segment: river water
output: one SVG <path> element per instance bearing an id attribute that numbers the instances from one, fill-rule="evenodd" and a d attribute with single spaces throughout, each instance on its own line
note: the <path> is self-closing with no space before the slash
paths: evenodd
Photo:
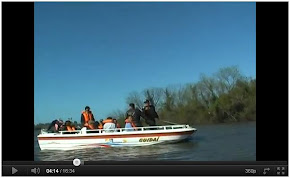
<path id="1" fill-rule="evenodd" d="M 35 136 L 34 157 L 35 161 L 71 161 L 76 158 L 85 161 L 89 160 L 94 161 L 110 160 L 111 161 L 149 161 L 164 160 L 187 161 L 256 161 L 256 122 L 246 122 L 248 123 L 224 124 L 200 126 L 193 126 L 198 129 L 189 141 L 178 143 L 154 145 L 139 147 L 120 147 L 100 148 L 64 151 L 40 151 L 40 150 L 37 140 L 37 132 L 35 132 Z"/>

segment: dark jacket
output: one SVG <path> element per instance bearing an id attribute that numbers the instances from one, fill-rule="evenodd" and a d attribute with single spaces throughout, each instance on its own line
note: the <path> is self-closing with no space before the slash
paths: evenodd
<path id="1" fill-rule="evenodd" d="M 58 131 L 62 125 L 58 120 L 53 120 L 55 121 L 52 121 L 47 130 L 51 130 L 49 129 L 53 128 L 53 131 Z M 58 130 L 55 130 L 55 126 L 54 128 L 55 124 L 59 125 L 58 126 Z"/>
<path id="2" fill-rule="evenodd" d="M 156 119 L 154 118 L 159 118 L 159 117 L 156 111 L 154 106 L 152 105 L 150 105 L 148 110 L 145 110 L 145 107 L 142 108 L 142 115 L 144 115 L 145 119 L 154 120 Z"/>
<path id="3" fill-rule="evenodd" d="M 83 126 L 85 123 L 85 119 L 83 114 L 81 114 L 81 125 Z M 92 115 L 92 120 L 95 121 L 94 115 L 91 113 Z M 90 112 L 91 112 L 91 111 L 90 110 Z"/>
<path id="4" fill-rule="evenodd" d="M 132 116 L 132 120 L 136 126 L 137 127 L 142 127 L 141 120 L 140 122 L 140 117 L 143 117 L 144 118 L 141 111 L 137 108 L 133 109 L 129 109 L 126 113 L 126 119 L 128 116 Z"/>

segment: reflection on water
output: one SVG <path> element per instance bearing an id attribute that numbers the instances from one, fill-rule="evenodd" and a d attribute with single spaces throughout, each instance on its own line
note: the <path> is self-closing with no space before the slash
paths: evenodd
<path id="1" fill-rule="evenodd" d="M 37 141 L 36 136 L 39 133 L 35 133 L 35 160 L 56 161 L 60 160 L 62 161 L 66 160 L 70 161 L 76 158 L 86 161 L 90 160 L 97 161 L 109 160 L 116 161 L 124 161 L 163 160 L 205 161 L 209 160 L 213 161 L 232 160 L 256 160 L 256 125 L 255 121 L 250 123 L 232 124 L 201 126 L 197 127 L 198 131 L 196 133 L 190 140 L 178 143 L 166 144 L 161 144 L 137 147 L 126 147 L 92 148 L 76 150 L 62 151 L 45 151 L 47 150 L 40 151 Z"/>

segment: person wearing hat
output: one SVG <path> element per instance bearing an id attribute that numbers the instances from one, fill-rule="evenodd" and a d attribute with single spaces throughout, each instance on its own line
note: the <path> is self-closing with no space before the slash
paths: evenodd
<path id="1" fill-rule="evenodd" d="M 159 117 L 156 111 L 154 106 L 150 104 L 150 102 L 148 99 L 144 101 L 144 106 L 142 110 L 142 115 L 144 116 L 146 124 L 148 124 L 150 126 L 156 126 L 156 119 L 155 121 L 156 117 L 158 119 Z"/>
<path id="2" fill-rule="evenodd" d="M 82 111 L 81 118 L 81 125 L 84 127 L 86 127 L 90 129 L 95 129 L 95 121 L 94 116 L 89 106 L 86 106 L 84 111 Z"/>
<path id="3" fill-rule="evenodd" d="M 129 109 L 126 113 L 126 118 L 129 118 L 127 117 L 132 116 L 132 121 L 136 127 L 143 127 L 141 121 L 140 122 L 140 117 L 141 117 L 145 118 L 142 116 L 142 112 L 139 110 L 141 109 L 135 108 L 135 104 L 134 103 L 130 103 L 129 105 Z"/>

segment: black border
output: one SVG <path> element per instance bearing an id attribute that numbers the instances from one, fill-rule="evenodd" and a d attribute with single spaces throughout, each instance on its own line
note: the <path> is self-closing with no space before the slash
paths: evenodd
<path id="1" fill-rule="evenodd" d="M 257 80 L 257 128 L 256 139 L 257 137 L 256 148 L 256 159 L 259 161 L 288 161 L 288 81 L 288 2 L 256 2 L 256 52 L 257 68 L 257 72 L 256 76 Z"/>
<path id="2" fill-rule="evenodd" d="M 34 143 L 33 139 L 34 123 L 34 43 L 34 2 L 2 2 L 2 160 L 9 161 L 19 160 L 28 161 L 34 161 Z"/>
<path id="3" fill-rule="evenodd" d="M 84 161 L 80 160 L 82 161 L 82 165 L 287 165 L 287 161 L 112 161 Z M 73 161 L 4 161 L 3 164 L 6 165 L 73 165 Z"/>
<path id="4" fill-rule="evenodd" d="M 288 175 L 288 166 L 283 165 L 269 166 L 270 165 L 264 166 L 232 165 L 210 165 L 206 166 L 200 165 L 146 165 L 148 166 L 140 165 L 129 165 L 131 166 L 123 165 L 81 165 L 77 167 L 67 166 L 48 166 L 42 165 L 38 166 L 12 166 L 19 171 L 13 176 L 36 176 L 34 175 L 43 176 L 134 176 L 138 175 L 147 176 L 233 176 L 231 175 L 240 176 L 262 176 L 264 170 L 266 166 L 270 170 L 265 174 L 268 176 L 278 175 L 276 171 L 277 167 L 284 168 L 284 176 Z M 9 166 L 3 166 L 3 176 L 10 176 L 12 172 L 10 164 Z M 245 169 L 255 170 L 255 173 L 246 173 Z M 38 169 L 38 175 L 30 171 L 35 168 Z M 66 173 L 69 171 L 63 171 L 63 169 L 70 170 L 74 169 L 74 173 Z"/>
<path id="5" fill-rule="evenodd" d="M 34 134 L 33 130 L 34 120 L 32 116 L 34 116 L 34 2 L 2 2 L 2 103 L 2 151 L 3 161 L 34 161 Z M 257 161 L 288 161 L 288 115 L 285 114 L 288 109 L 288 101 L 286 104 L 286 99 L 288 99 L 288 65 L 288 2 L 257 2 L 256 5 L 257 32 L 256 37 L 257 53 L 257 61 L 261 61 L 257 70 L 259 97 L 257 124 Z M 11 133 L 11 127 L 15 132 Z M 21 152 L 19 148 L 20 144 L 21 142 Z M 12 126 L 11 123 L 17 123 Z M 162 162 L 166 164 L 170 162 Z"/>

